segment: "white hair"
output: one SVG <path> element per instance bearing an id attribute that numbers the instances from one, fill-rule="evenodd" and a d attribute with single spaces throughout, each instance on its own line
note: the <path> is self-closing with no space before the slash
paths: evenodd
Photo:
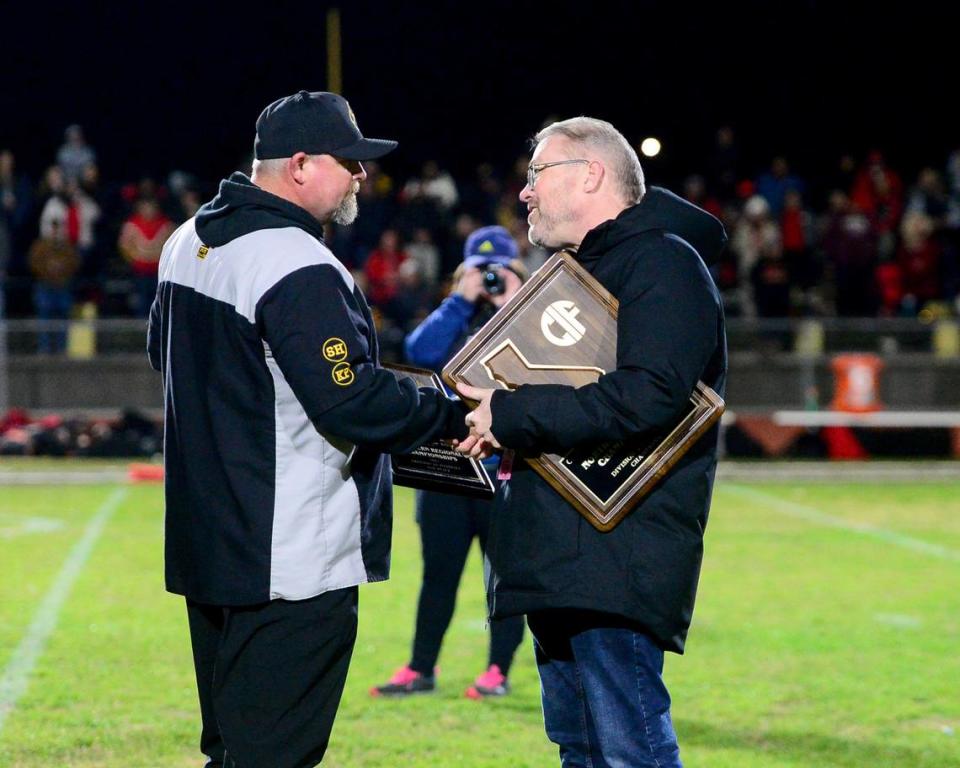
<path id="1" fill-rule="evenodd" d="M 280 174 L 285 168 L 288 158 L 273 158 L 269 159 L 254 159 L 252 165 L 251 178 L 254 180 L 259 177 L 275 177 Z"/>
<path id="2" fill-rule="evenodd" d="M 622 194 L 629 204 L 638 203 L 645 193 L 644 175 L 636 152 L 626 139 L 611 123 L 591 117 L 579 116 L 548 125 L 537 133 L 531 142 L 534 147 L 546 138 L 555 135 L 560 135 L 583 147 L 596 150 L 611 162 L 613 175 Z"/>

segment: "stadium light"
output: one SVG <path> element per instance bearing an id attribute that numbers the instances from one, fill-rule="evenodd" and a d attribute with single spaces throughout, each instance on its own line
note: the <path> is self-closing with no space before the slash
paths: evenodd
<path id="1" fill-rule="evenodd" d="M 643 155 L 651 158 L 657 156 L 661 150 L 661 142 L 656 138 L 652 137 L 648 137 L 641 142 L 640 149 Z"/>

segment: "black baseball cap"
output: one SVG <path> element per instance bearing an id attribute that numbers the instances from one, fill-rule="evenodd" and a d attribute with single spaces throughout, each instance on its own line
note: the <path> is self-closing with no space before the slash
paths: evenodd
<path id="1" fill-rule="evenodd" d="M 302 90 L 295 94 L 279 99 L 266 107 L 257 119 L 254 157 L 259 160 L 291 157 L 300 151 L 310 154 L 328 154 L 351 160 L 369 160 L 381 157 L 396 148 L 397 141 L 364 138 L 359 130 L 354 114 L 346 100 L 337 94 L 326 92 L 310 92 Z"/>

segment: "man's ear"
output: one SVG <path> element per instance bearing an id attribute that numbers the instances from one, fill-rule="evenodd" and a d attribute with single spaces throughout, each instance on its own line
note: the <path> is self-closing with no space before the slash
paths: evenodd
<path id="1" fill-rule="evenodd" d="M 305 183 L 304 174 L 304 167 L 309 156 L 303 152 L 298 152 L 288 159 L 287 169 L 289 174 L 296 184 L 301 185 Z"/>
<path id="2" fill-rule="evenodd" d="M 606 176 L 606 170 L 602 163 L 596 160 L 590 160 L 588 167 L 588 175 L 584 183 L 584 191 L 588 193 L 592 193 L 599 190 Z"/>

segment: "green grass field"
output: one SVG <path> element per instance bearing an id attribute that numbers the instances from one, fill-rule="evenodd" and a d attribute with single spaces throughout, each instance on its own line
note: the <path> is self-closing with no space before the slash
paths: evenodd
<path id="1" fill-rule="evenodd" d="M 814 766 L 941 768 L 960 765 L 960 484 L 949 482 L 909 485 L 727 483 L 717 485 L 696 614 L 685 657 L 668 656 L 666 671 L 685 765 L 715 768 Z M 0 487 L 0 767 L 61 766 L 144 768 L 199 766 L 198 715 L 183 602 L 162 589 L 162 500 L 159 486 Z M 472 702 L 462 692 L 485 663 L 486 641 L 479 557 L 471 558 L 440 662 L 440 692 L 411 701 L 371 700 L 366 691 L 407 660 L 419 574 L 419 548 L 410 491 L 398 488 L 393 580 L 361 589 L 361 628 L 347 686 L 325 765 L 340 767 L 455 766 L 462 768 L 557 766 L 556 751 L 543 735 L 537 681 L 528 634 L 511 677 L 515 692 L 501 701 Z M 99 514 L 104 526 L 98 537 L 90 526 Z M 86 561 L 76 553 L 91 545 Z"/>

